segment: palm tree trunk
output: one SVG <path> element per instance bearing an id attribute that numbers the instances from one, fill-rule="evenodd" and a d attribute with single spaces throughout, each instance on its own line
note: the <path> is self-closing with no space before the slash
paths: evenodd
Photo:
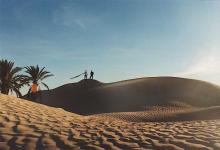
<path id="1" fill-rule="evenodd" d="M 8 87 L 7 89 L 6 86 L 5 87 L 3 83 L 3 86 L 1 88 L 1 93 L 4 94 L 8 95 L 9 91 Z"/>

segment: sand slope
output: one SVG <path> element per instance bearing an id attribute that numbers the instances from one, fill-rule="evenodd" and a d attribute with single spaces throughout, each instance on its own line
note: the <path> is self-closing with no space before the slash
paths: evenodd
<path id="1" fill-rule="evenodd" d="M 54 150 L 59 149 L 65 150 L 72 149 L 86 149 L 90 150 L 97 149 L 111 149 L 115 150 L 120 149 L 133 149 L 138 150 L 142 149 L 181 150 L 187 149 L 188 150 L 207 150 L 220 149 L 220 120 L 175 122 L 147 122 L 143 123 L 127 122 L 121 120 L 96 116 L 87 116 L 87 117 L 67 112 L 61 109 L 46 106 L 0 94 L 0 149 L 3 150 L 7 149 L 18 150 L 23 149 L 28 150 L 37 149 L 41 150 L 48 149 Z"/>
<path id="2" fill-rule="evenodd" d="M 109 113 L 105 113 L 94 115 L 90 115 L 93 116 L 108 118 L 112 118 L 131 122 L 163 122 L 184 121 L 203 120 L 207 120 L 220 119 L 220 106 L 212 106 L 214 107 L 198 108 L 192 107 L 187 108 L 171 107 L 152 107 L 154 108 L 146 111 L 130 112 L 121 112 Z"/>
<path id="3" fill-rule="evenodd" d="M 152 106 L 157 105 L 162 106 L 167 105 L 171 105 L 175 102 L 179 102 L 196 107 L 208 107 L 213 106 L 220 105 L 220 88 L 217 86 L 203 81 L 179 78 L 171 77 L 153 77 L 149 78 L 145 78 L 129 80 L 112 83 L 102 83 L 98 81 L 94 80 L 83 80 L 77 83 L 67 84 L 49 91 L 43 91 L 41 100 L 39 97 L 38 102 L 46 105 L 64 108 L 66 110 L 79 114 L 84 114 L 84 115 L 101 113 L 114 112 L 124 112 L 143 111 L 145 106 Z"/>

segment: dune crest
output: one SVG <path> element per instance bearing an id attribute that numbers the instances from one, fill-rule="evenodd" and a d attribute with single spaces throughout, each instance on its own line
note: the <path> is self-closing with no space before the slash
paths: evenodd
<path id="1" fill-rule="evenodd" d="M 141 122 L 143 123 L 127 122 L 112 118 L 105 118 L 97 116 L 83 116 L 71 113 L 59 108 L 54 108 L 9 96 L 1 94 L 0 97 L 0 150 L 7 150 L 11 149 L 22 150 L 33 150 L 37 149 L 44 150 L 50 150 L 86 149 L 90 150 L 95 149 L 99 150 L 110 149 L 114 150 L 119 149 L 134 149 L 138 150 L 145 149 L 149 149 L 188 150 L 198 150 L 202 149 L 207 150 L 215 150 L 220 149 L 220 120 L 173 122 Z"/>

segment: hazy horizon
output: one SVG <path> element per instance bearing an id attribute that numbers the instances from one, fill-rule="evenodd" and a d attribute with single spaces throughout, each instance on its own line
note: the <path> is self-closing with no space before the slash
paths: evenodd
<path id="1" fill-rule="evenodd" d="M 150 76 L 174 76 L 198 79 L 214 83 L 220 85 L 220 24 L 220 1 L 159 1 L 130 0 L 126 1 L 122 0 L 109 0 L 105 1 L 99 0 L 89 1 L 75 0 L 55 1 L 47 0 L 30 1 L 20 0 L 18 1 L 14 0 L 8 1 L 4 0 L 0 0 L 0 58 L 15 61 L 15 66 L 39 65 L 54 74 L 54 76 L 45 81 L 52 88 L 71 82 L 77 81 L 81 78 L 74 80 L 70 80 L 70 78 L 81 73 L 86 69 L 89 73 L 91 69 L 95 72 L 95 79 L 105 82 L 110 82 Z"/>

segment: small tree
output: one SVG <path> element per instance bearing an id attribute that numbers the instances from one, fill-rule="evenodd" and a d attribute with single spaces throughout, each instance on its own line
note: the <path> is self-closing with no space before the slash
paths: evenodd
<path id="1" fill-rule="evenodd" d="M 19 74 L 19 72 L 23 69 L 20 67 L 14 67 L 14 62 L 9 61 L 5 59 L 1 59 L 3 60 L 0 60 L 0 89 L 1 93 L 5 94 L 9 94 L 9 92 L 15 92 L 17 96 L 17 97 L 21 97 L 23 95 L 20 93 L 20 89 L 23 85 L 27 84 L 25 76 Z"/>
<path id="2" fill-rule="evenodd" d="M 41 82 L 45 79 L 54 75 L 49 72 L 45 70 L 45 68 L 44 66 L 41 70 L 38 65 L 36 66 L 29 66 L 25 67 L 26 70 L 25 71 L 28 75 L 26 77 L 28 81 L 31 85 L 30 86 L 30 90 L 29 88 L 28 94 L 36 94 L 37 91 L 41 84 L 49 90 L 49 86 L 45 83 L 43 82 Z"/>

